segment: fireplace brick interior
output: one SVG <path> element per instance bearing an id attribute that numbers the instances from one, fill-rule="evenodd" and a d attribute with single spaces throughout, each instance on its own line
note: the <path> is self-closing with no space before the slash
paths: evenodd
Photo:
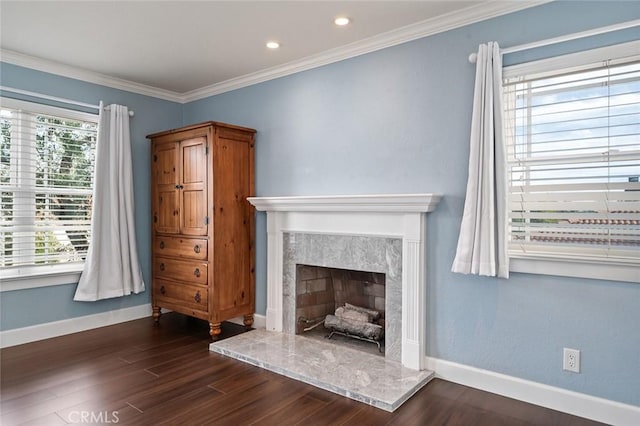
<path id="1" fill-rule="evenodd" d="M 336 308 L 348 303 L 380 311 L 383 320 L 385 316 L 385 274 L 381 273 L 348 270 L 305 265 L 296 265 L 296 318 L 316 319 L 320 320 L 329 314 L 334 314 Z M 296 334 L 301 334 L 308 324 L 296 322 Z"/>

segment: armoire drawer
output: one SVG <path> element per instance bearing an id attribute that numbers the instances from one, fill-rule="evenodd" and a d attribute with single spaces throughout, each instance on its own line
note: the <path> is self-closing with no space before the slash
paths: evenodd
<path id="1" fill-rule="evenodd" d="M 169 256 L 184 257 L 202 260 L 207 259 L 207 252 L 208 248 L 206 239 L 197 239 L 174 237 L 161 237 L 159 236 L 154 239 L 155 251 L 156 255 L 165 256 Z"/>
<path id="2" fill-rule="evenodd" d="M 154 258 L 154 277 L 156 278 L 183 281 L 194 284 L 206 285 L 208 281 L 208 267 L 206 263 L 189 260 L 182 260 L 160 257 Z"/>
<path id="3" fill-rule="evenodd" d="M 203 287 L 188 285 L 189 284 L 178 283 L 156 279 L 153 286 L 155 298 L 158 300 L 164 299 L 168 302 L 186 304 L 195 309 L 206 312 L 208 309 L 208 291 L 207 287 Z"/>

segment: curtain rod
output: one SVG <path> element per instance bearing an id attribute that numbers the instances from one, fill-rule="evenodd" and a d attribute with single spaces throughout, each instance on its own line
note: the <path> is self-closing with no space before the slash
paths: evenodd
<path id="1" fill-rule="evenodd" d="M 99 110 L 100 106 L 72 100 L 64 98 L 51 96 L 35 92 L 26 91 L 26 90 L 17 89 L 5 86 L 0 86 L 0 91 L 5 91 L 18 94 L 49 100 L 62 103 L 84 107 L 92 109 Z M 134 116 L 134 112 L 129 110 L 129 116 Z"/>
<path id="2" fill-rule="evenodd" d="M 574 40 L 607 33 L 635 27 L 640 26 L 640 19 L 638 19 L 629 21 L 608 26 L 593 29 L 571 34 L 543 40 L 538 41 L 503 49 L 500 49 L 500 53 L 503 55 L 550 45 Z M 473 52 L 468 56 L 469 62 L 474 63 L 477 61 L 477 53 Z"/>

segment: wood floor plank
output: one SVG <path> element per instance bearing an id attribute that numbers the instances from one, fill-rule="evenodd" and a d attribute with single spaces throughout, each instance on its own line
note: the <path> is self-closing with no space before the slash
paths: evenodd
<path id="1" fill-rule="evenodd" d="M 40 403 L 32 404 L 6 414 L 2 413 L 2 424 L 13 425 L 28 421 L 53 413 L 63 413 L 75 410 L 94 410 L 98 407 L 108 407 L 103 409 L 112 409 L 111 404 L 115 401 L 121 400 L 129 391 L 137 386 L 143 386 L 150 387 L 150 383 L 157 378 L 146 371 L 138 370 L 124 375 L 113 376 L 110 380 L 91 384 L 87 387 Z M 118 407 L 124 405 L 119 403 Z"/>
<path id="2" fill-rule="evenodd" d="M 163 344 L 159 344 L 152 347 L 143 348 L 136 346 L 135 350 L 129 352 L 120 356 L 125 362 L 133 364 L 151 358 L 156 358 L 160 355 L 174 357 L 174 355 L 183 354 L 196 348 L 200 349 L 203 345 L 202 339 L 194 337 L 186 336 Z"/>
<path id="3" fill-rule="evenodd" d="M 143 418 L 143 413 L 131 406 L 127 406 L 117 411 L 117 420 L 118 418 L 117 424 L 114 420 L 111 424 L 129 425 Z"/>
<path id="4" fill-rule="evenodd" d="M 461 406 L 455 401 L 461 394 L 463 390 L 457 385 L 436 379 L 418 392 L 413 397 L 403 404 L 402 409 L 396 410 L 390 418 L 387 424 L 402 426 L 408 424 L 423 424 L 444 425 L 452 423 L 452 416 Z"/>
<path id="5" fill-rule="evenodd" d="M 112 405 L 100 406 L 84 405 L 86 406 L 73 407 L 69 409 L 56 413 L 60 418 L 64 420 L 65 424 L 91 424 L 96 425 L 119 424 L 126 425 L 140 418 L 142 413 L 133 407 L 126 405 Z"/>
<path id="6" fill-rule="evenodd" d="M 132 363 L 134 365 L 139 368 L 148 370 L 156 374 L 160 375 L 159 370 L 172 365 L 178 365 L 207 358 L 208 346 L 202 342 L 198 342 L 187 345 L 183 348 L 173 350 L 169 353 L 157 352 L 153 355 L 138 360 Z M 122 359 L 126 362 L 129 362 L 125 359 Z"/>
<path id="7" fill-rule="evenodd" d="M 341 425 L 468 425 L 489 426 L 500 425 L 589 426 L 597 423 L 583 419 L 437 379 L 431 382 L 392 414 L 221 355 L 209 352 L 209 323 L 173 313 L 162 315 L 159 327 L 149 318 L 0 350 L 0 421 L 3 426 L 24 424 L 53 426 L 73 421 L 78 412 L 96 416 L 118 413 L 118 424 L 131 425 L 210 425 Z M 243 326 L 223 322 L 221 339 L 246 331 Z"/>
<path id="8" fill-rule="evenodd" d="M 279 381 L 271 381 L 265 382 L 270 384 L 277 383 L 278 387 L 271 391 L 267 391 L 249 403 L 244 405 L 239 409 L 233 410 L 226 413 L 215 413 L 215 415 L 210 415 L 203 419 L 207 424 L 217 423 L 229 425 L 245 425 L 251 423 L 254 419 L 270 415 L 281 407 L 294 404 L 297 405 L 300 400 L 308 391 L 308 387 L 303 385 L 293 384 L 285 384 Z"/>
<path id="9" fill-rule="evenodd" d="M 350 425 L 357 426 L 365 424 L 368 426 L 381 426 L 385 425 L 389 422 L 393 415 L 392 413 L 366 405 L 357 413 L 346 421 L 341 424 L 344 425 Z"/>
<path id="10" fill-rule="evenodd" d="M 271 395 L 278 395 L 287 390 L 287 387 L 279 381 L 271 380 L 267 380 L 243 391 L 243 397 L 241 398 L 234 394 L 225 394 L 217 399 L 214 409 L 208 405 L 197 408 L 188 413 L 179 413 L 174 417 L 159 424 L 185 424 L 189 422 L 189 419 L 195 419 L 203 424 L 214 424 L 218 422 L 226 422 L 228 416 L 242 410 L 246 407 L 263 398 L 267 398 Z"/>
<path id="11" fill-rule="evenodd" d="M 134 425 L 156 425 L 167 424 L 171 425 L 186 424 L 199 424 L 199 417 L 196 413 L 200 408 L 205 407 L 212 410 L 216 409 L 218 400 L 225 395 L 209 387 L 200 387 L 171 400 L 161 405 L 157 405 L 143 412 L 143 415 L 129 424 Z M 176 418 L 186 418 L 184 422 L 177 421 Z"/>
<path id="12" fill-rule="evenodd" d="M 92 372 L 89 367 L 87 374 L 70 380 L 62 381 L 53 386 L 46 388 L 51 392 L 59 396 L 98 386 L 105 386 L 112 382 L 119 382 L 125 378 L 132 375 L 143 375 L 140 369 L 134 366 L 121 362 L 120 364 L 109 369 L 100 368 Z M 151 373 L 146 374 L 153 376 Z M 147 380 L 151 380 L 150 376 Z"/>
<path id="13" fill-rule="evenodd" d="M 542 413 L 537 406 L 495 394 L 489 393 L 482 393 L 478 390 L 473 388 L 463 387 L 464 391 L 456 400 L 458 403 L 477 408 L 485 412 L 490 412 L 502 415 L 507 419 L 511 419 L 515 422 L 522 421 L 527 421 L 534 417 L 539 424 L 562 424 L 571 425 L 575 417 L 570 415 L 553 410 L 544 410 Z M 584 419 L 580 419 L 580 423 L 585 425 L 590 423 Z M 590 424 L 597 424 L 595 421 Z"/>
<path id="14" fill-rule="evenodd" d="M 205 389 L 208 377 L 200 377 L 190 381 L 185 381 L 179 384 L 169 383 L 165 386 L 152 388 L 146 392 L 142 392 L 126 398 L 126 402 L 133 407 L 145 413 L 146 413 L 169 402 L 188 394 L 197 389 Z"/>
<path id="15" fill-rule="evenodd" d="M 123 361 L 109 355 L 104 355 L 100 356 L 95 356 L 88 360 L 81 360 L 74 362 L 56 363 L 55 357 L 47 362 L 42 362 L 43 357 L 38 363 L 33 365 L 30 371 L 27 366 L 23 369 L 29 370 L 21 375 L 15 372 L 24 368 L 16 368 L 13 374 L 3 374 L 2 377 L 3 386 L 11 388 L 14 394 L 18 394 L 21 387 L 26 384 L 30 390 L 41 390 L 59 383 L 93 374 L 98 370 L 106 370 L 118 367 L 125 364 Z M 39 364 L 48 364 L 48 368 L 39 368 Z M 3 365 L 7 365 L 11 362 L 3 359 Z M 22 365 L 22 361 L 16 364 Z"/>
<path id="16" fill-rule="evenodd" d="M 10 398 L 3 398 L 0 402 L 0 413 L 8 413 L 32 405 L 40 403 L 47 400 L 53 399 L 57 396 L 48 390 L 39 390 L 33 392 L 27 393 L 23 395 L 9 399 Z"/>
<path id="17" fill-rule="evenodd" d="M 145 412 L 154 407 L 163 404 L 171 399 L 176 398 L 194 389 L 199 388 L 208 387 L 213 377 L 218 376 L 226 377 L 228 375 L 234 375 L 234 369 L 228 367 L 221 363 L 216 364 L 211 364 L 205 367 L 200 366 L 197 370 L 189 372 L 190 374 L 160 377 L 156 382 L 153 387 L 133 393 L 126 398 L 126 402 L 139 409 Z M 218 393 L 224 393 L 215 389 Z M 241 368 L 236 371 L 242 371 Z"/>
<path id="18" fill-rule="evenodd" d="M 144 370 L 158 376 L 158 385 L 168 382 L 179 380 L 197 375 L 208 377 L 208 384 L 256 367 L 243 363 L 238 363 L 228 357 L 212 356 L 217 354 L 205 354 L 205 357 L 199 355 L 179 363 L 170 362 L 153 368 Z"/>
<path id="19" fill-rule="evenodd" d="M 215 381 L 210 381 L 208 386 L 225 394 L 230 394 L 242 392 L 244 390 L 254 386 L 257 384 L 273 379 L 273 375 L 266 374 L 266 371 L 258 367 L 250 366 L 251 367 L 232 375 L 224 376 L 218 375 Z"/>
<path id="20" fill-rule="evenodd" d="M 50 414 L 45 416 L 22 423 L 18 426 L 56 426 L 67 425 L 67 423 L 57 415 L 55 414 Z"/>
<path id="21" fill-rule="evenodd" d="M 56 411 L 56 414 L 66 422 L 71 424 L 76 423 L 93 423 L 98 424 L 113 423 L 118 420 L 120 415 L 133 409 L 137 414 L 141 414 L 140 411 L 121 401 L 103 401 L 95 398 L 77 405 Z"/>
<path id="22" fill-rule="evenodd" d="M 328 405 L 324 402 L 311 397 L 307 394 L 300 397 L 293 401 L 289 404 L 266 415 L 255 420 L 251 420 L 246 424 L 255 425 L 294 426 L 305 419 L 315 416 Z"/>
<path id="23" fill-rule="evenodd" d="M 313 426 L 336 426 L 346 424 L 351 419 L 362 411 L 366 406 L 353 400 L 335 395 L 335 399 L 327 403 L 327 405 L 319 412 L 313 413 L 295 424 L 297 425 L 304 426 L 308 425 Z"/>
<path id="24" fill-rule="evenodd" d="M 483 410 L 473 406 L 469 407 L 466 407 L 465 410 L 450 410 L 445 422 L 435 424 L 450 425 L 457 425 L 482 424 L 501 426 L 529 426 L 532 424 L 539 424 L 543 425 L 544 423 L 531 422 L 531 423 L 509 417 L 499 413 Z"/>
<path id="25" fill-rule="evenodd" d="M 85 392 L 77 392 L 75 393 L 50 399 L 23 407 L 19 410 L 15 410 L 7 413 L 0 413 L 0 424 L 5 425 L 17 425 L 28 422 L 53 414 L 58 410 L 73 406 L 81 403 L 93 397 Z"/>
<path id="26" fill-rule="evenodd" d="M 213 359 L 212 354 L 208 350 L 208 348 L 203 347 L 199 350 L 194 350 L 193 352 L 174 358 L 167 357 L 164 362 L 157 362 L 152 366 L 144 369 L 159 376 L 174 374 L 187 371 L 195 365 L 208 362 L 209 360 Z"/>
<path id="27" fill-rule="evenodd" d="M 334 401 L 339 400 L 350 400 L 342 397 L 332 392 L 319 388 L 314 387 L 307 395 L 311 397 L 319 400 L 328 404 Z"/>

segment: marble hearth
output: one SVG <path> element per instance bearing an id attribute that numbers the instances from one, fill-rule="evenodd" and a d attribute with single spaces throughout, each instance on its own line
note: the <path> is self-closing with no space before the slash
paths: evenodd
<path id="1" fill-rule="evenodd" d="M 432 372 L 424 371 L 426 313 L 425 264 L 426 213 L 434 210 L 441 196 L 436 194 L 389 195 L 294 197 L 262 197 L 248 199 L 258 210 L 267 211 L 267 297 L 266 330 L 259 330 L 212 344 L 211 349 L 375 406 L 392 411 L 432 378 Z M 367 362 L 362 353 L 350 354 L 351 348 L 337 348 L 331 343 L 320 342 L 295 334 L 296 266 L 296 264 L 385 273 L 386 346 L 385 357 L 373 356 L 379 360 Z M 337 374 L 324 374 L 329 371 Z"/>
<path id="2" fill-rule="evenodd" d="M 428 370 L 417 371 L 402 366 L 399 362 L 387 360 L 383 357 L 338 345 L 329 341 L 321 341 L 299 335 L 257 329 L 211 344 L 211 351 L 225 355 L 285 376 L 384 410 L 392 412 L 419 390 L 433 377 L 434 373 Z"/>

